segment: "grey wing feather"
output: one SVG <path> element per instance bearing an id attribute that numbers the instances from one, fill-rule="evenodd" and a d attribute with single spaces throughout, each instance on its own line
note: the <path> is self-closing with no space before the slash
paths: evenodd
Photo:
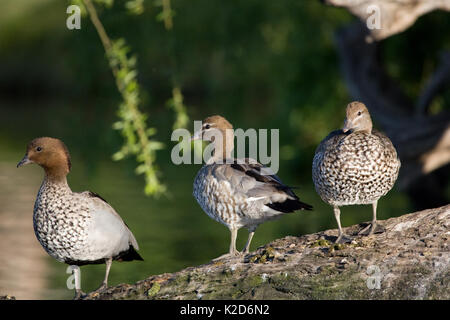
<path id="1" fill-rule="evenodd" d="M 129 234 L 129 241 L 132 246 L 137 250 L 139 250 L 139 247 L 136 239 L 126 223 L 123 220 L 120 216 L 115 210 L 106 200 L 96 193 L 89 191 L 84 191 L 86 192 L 82 192 L 82 194 L 90 197 L 92 202 L 95 206 L 105 210 L 117 219 L 121 221 L 123 223 Z"/>
<path id="2" fill-rule="evenodd" d="M 276 210 L 284 210 L 311 209 L 312 207 L 299 201 L 299 199 L 289 187 L 282 183 L 279 177 L 270 173 L 266 167 L 252 159 L 243 159 L 245 160 L 230 164 L 217 166 L 213 173 L 217 180 L 224 180 L 228 181 L 236 193 L 242 194 L 249 198 L 256 200 L 261 200 L 264 204 L 269 205 L 276 203 L 283 203 L 289 200 L 294 201 L 286 208 L 287 204 L 282 208 L 273 208 Z"/>
<path id="3" fill-rule="evenodd" d="M 212 172 L 216 179 L 228 181 L 233 188 L 235 192 L 244 194 L 250 197 L 269 196 L 274 193 L 278 193 L 283 189 L 287 188 L 276 175 L 262 175 L 261 172 L 262 165 L 258 163 L 236 163 L 238 162 L 232 164 L 219 166 Z"/>

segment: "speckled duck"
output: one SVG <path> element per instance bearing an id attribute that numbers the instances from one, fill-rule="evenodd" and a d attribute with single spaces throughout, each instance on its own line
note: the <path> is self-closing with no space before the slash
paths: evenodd
<path id="1" fill-rule="evenodd" d="M 48 254 L 59 261 L 71 265 L 106 264 L 106 271 L 104 281 L 98 290 L 106 288 L 110 269 L 113 260 L 123 261 L 144 260 L 137 252 L 138 246 L 136 239 L 118 214 L 105 200 L 95 193 L 88 191 L 79 193 L 71 191 L 66 178 L 71 168 L 70 156 L 67 148 L 63 142 L 57 139 L 45 137 L 32 140 L 28 145 L 26 153 L 23 159 L 18 163 L 17 167 L 32 163 L 40 165 L 45 170 L 45 176 L 37 196 L 34 208 L 33 221 L 34 229 L 37 239 Z M 75 278 L 75 299 L 84 296 L 79 285 L 80 281 L 78 272 L 74 272 Z"/>
<path id="2" fill-rule="evenodd" d="M 245 226 L 249 231 L 249 236 L 242 253 L 249 252 L 250 244 L 256 228 L 263 222 L 275 219 L 297 210 L 311 210 L 312 206 L 300 201 L 296 194 L 274 174 L 262 174 L 268 169 L 254 160 L 246 159 L 238 161 L 230 156 L 234 145 L 234 138 L 233 127 L 225 118 L 216 115 L 206 118 L 202 123 L 202 128 L 196 132 L 191 139 L 195 140 L 199 139 L 211 142 L 214 146 L 214 154 L 199 171 L 194 181 L 193 194 L 199 204 L 209 217 L 227 226 L 231 234 L 231 239 L 229 253 L 223 256 L 235 256 L 240 254 L 236 249 L 237 230 Z M 219 134 L 212 137 L 214 130 L 219 131 Z"/>
<path id="3" fill-rule="evenodd" d="M 390 191 L 396 180 L 401 166 L 396 150 L 388 137 L 372 128 L 372 121 L 368 110 L 363 103 L 356 101 L 348 104 L 346 111 L 346 120 L 342 129 L 331 132 L 318 146 L 313 161 L 312 172 L 315 189 L 322 199 L 333 207 L 339 230 L 339 235 L 335 242 L 342 243 L 352 241 L 351 237 L 343 233 L 340 221 L 340 207 L 347 205 L 372 204 L 373 217 L 372 223 L 359 233 L 365 235 L 383 231 L 382 225 L 377 224 L 376 216 L 377 204 L 379 199 Z"/>

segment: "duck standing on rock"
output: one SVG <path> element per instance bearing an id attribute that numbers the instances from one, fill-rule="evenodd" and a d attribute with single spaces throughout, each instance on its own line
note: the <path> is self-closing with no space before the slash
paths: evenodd
<path id="1" fill-rule="evenodd" d="M 240 254 L 236 249 L 236 240 L 238 229 L 245 227 L 249 230 L 248 240 L 242 252 L 248 253 L 253 235 L 258 225 L 266 221 L 278 218 L 285 214 L 300 210 L 312 210 L 312 206 L 300 201 L 291 188 L 283 184 L 275 174 L 263 174 L 269 169 L 252 159 L 233 159 L 231 153 L 234 147 L 234 135 L 233 126 L 222 116 L 215 115 L 207 118 L 202 123 L 202 127 L 193 135 L 192 140 L 201 140 L 210 141 L 214 146 L 214 154 L 199 171 L 194 181 L 193 194 L 199 204 L 209 217 L 227 226 L 231 233 L 231 239 L 229 253 L 218 258 L 229 256 L 236 256 Z"/>
<path id="2" fill-rule="evenodd" d="M 348 104 L 346 111 L 346 120 L 342 129 L 331 132 L 318 146 L 313 161 L 312 172 L 315 189 L 322 199 L 333 207 L 339 230 L 339 234 L 336 242 L 341 243 L 350 242 L 351 238 L 343 233 L 340 221 L 340 206 L 364 204 L 372 204 L 373 218 L 371 224 L 361 231 L 361 235 L 369 235 L 373 233 L 383 232 L 383 227 L 377 224 L 376 213 L 378 200 L 391 190 L 397 178 L 401 164 L 395 148 L 389 138 L 382 133 L 373 129 L 369 111 L 363 103 L 356 101 Z"/>
<path id="3" fill-rule="evenodd" d="M 105 200 L 95 193 L 88 191 L 79 193 L 71 191 L 66 178 L 71 168 L 70 156 L 67 148 L 61 140 L 47 137 L 33 139 L 28 145 L 26 153 L 22 160 L 18 163 L 17 167 L 32 163 L 40 165 L 45 171 L 44 179 L 37 196 L 34 208 L 33 221 L 34 230 L 38 240 L 48 254 L 57 260 L 66 264 L 80 266 L 88 264 L 106 264 L 106 272 L 104 280 L 98 291 L 106 288 L 110 269 L 113 260 L 124 261 L 143 260 L 141 256 L 136 252 L 138 245 L 134 236 L 118 214 Z M 76 298 L 81 298 L 83 294 L 80 287 L 80 275 L 74 269 Z"/>

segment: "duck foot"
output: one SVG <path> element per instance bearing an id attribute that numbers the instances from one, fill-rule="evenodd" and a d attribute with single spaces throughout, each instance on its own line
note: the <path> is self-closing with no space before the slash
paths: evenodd
<path id="1" fill-rule="evenodd" d="M 218 261 L 223 259 L 227 259 L 239 257 L 243 255 L 244 254 L 238 251 L 234 251 L 236 252 L 232 252 L 224 254 L 212 260 L 213 261 Z"/>
<path id="2" fill-rule="evenodd" d="M 353 241 L 353 238 L 345 234 L 340 234 L 342 235 L 339 235 L 335 241 L 335 243 L 343 244 L 350 243 Z"/>
<path id="3" fill-rule="evenodd" d="M 87 294 L 80 290 L 76 290 L 75 292 L 75 296 L 74 296 L 73 300 L 80 300 L 86 297 L 87 295 Z"/>
<path id="4" fill-rule="evenodd" d="M 374 234 L 377 234 L 385 232 L 386 230 L 383 226 L 377 223 L 373 224 L 374 223 L 369 223 L 366 227 L 359 232 L 358 235 L 367 236 Z"/>
<path id="5" fill-rule="evenodd" d="M 93 291 L 92 293 L 99 293 L 103 291 L 108 287 L 106 283 L 103 282 L 100 286 L 100 287 Z"/>

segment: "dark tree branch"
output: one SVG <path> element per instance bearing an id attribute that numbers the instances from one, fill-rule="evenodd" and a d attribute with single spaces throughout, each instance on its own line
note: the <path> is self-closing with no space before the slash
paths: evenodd
<path id="1" fill-rule="evenodd" d="M 433 74 L 428 82 L 427 86 L 425 87 L 418 100 L 416 111 L 419 116 L 425 115 L 428 113 L 428 109 L 432 102 L 435 97 L 447 88 L 450 82 L 450 52 L 443 52 L 441 55 L 441 63 Z"/>

